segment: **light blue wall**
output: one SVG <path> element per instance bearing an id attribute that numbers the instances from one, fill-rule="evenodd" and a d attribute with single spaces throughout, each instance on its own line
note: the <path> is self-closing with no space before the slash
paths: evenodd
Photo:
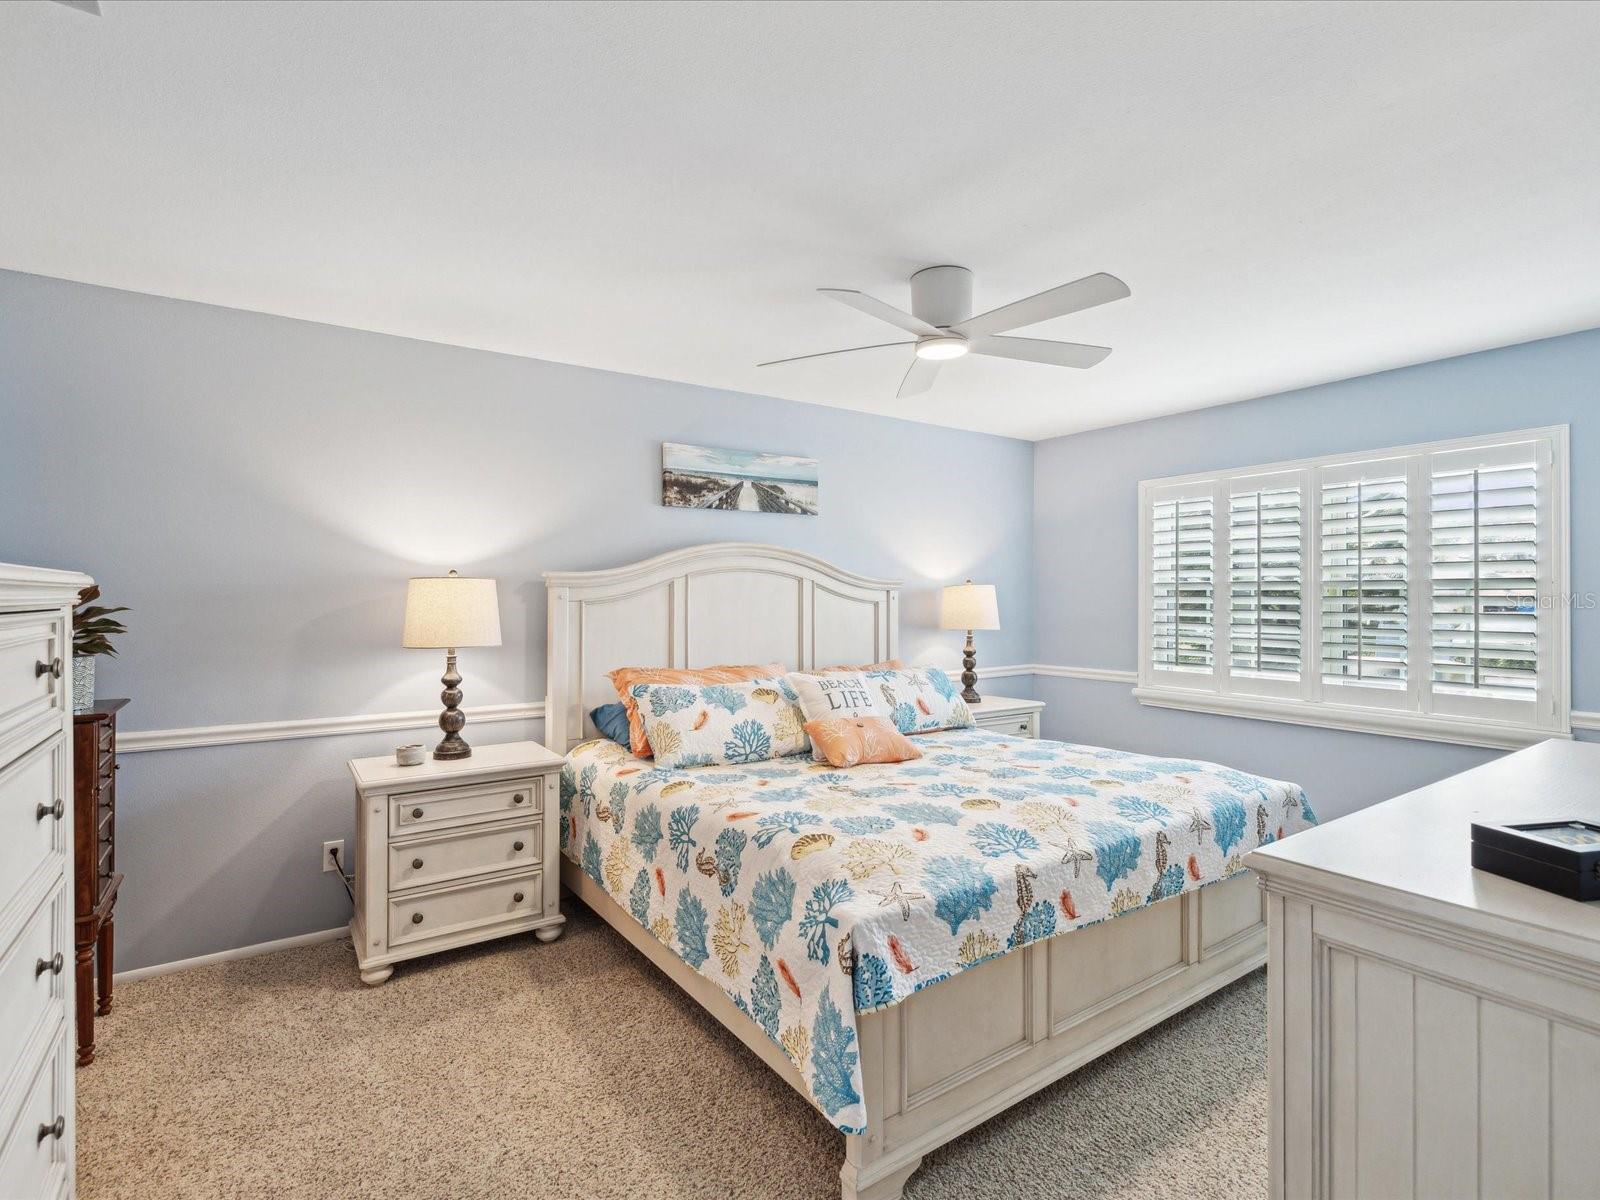
<path id="1" fill-rule="evenodd" d="M 405 578 L 452 567 L 499 578 L 505 646 L 462 653 L 469 705 L 541 700 L 544 693 L 544 570 L 605 567 L 707 540 L 764 540 L 810 551 L 862 573 L 903 579 L 902 656 L 912 661 L 957 663 L 957 639 L 935 629 L 938 586 L 970 575 L 998 584 L 1005 629 L 984 636 L 984 663 L 1023 664 L 1032 656 L 1032 447 L 1024 442 L 9 273 L 0 275 L 0 560 L 84 569 L 102 583 L 107 601 L 132 606 L 121 658 L 101 661 L 100 694 L 133 697 L 124 728 L 149 729 L 427 709 L 437 701 L 440 655 L 398 648 Z M 351 834 L 352 808 L 345 758 L 388 751 L 400 733 L 127 755 L 120 778 L 119 864 L 129 875 L 119 904 L 119 968 L 160 962 L 333 926 L 349 914 L 343 890 L 317 867 L 322 840 Z M 821 460 L 822 516 L 808 518 L 663 509 L 658 500 L 662 440 L 810 454 Z M 482 726 L 478 742 L 539 735 L 535 724 Z"/>
<path id="2" fill-rule="evenodd" d="M 1574 593 L 1591 598 L 1572 612 L 1574 708 L 1600 711 L 1600 613 L 1592 599 L 1600 589 L 1600 331 L 1591 331 L 1222 406 L 1045 441 L 1035 446 L 1034 485 L 1036 662 L 1131 670 L 1137 669 L 1137 483 L 1146 479 L 1555 424 L 1571 425 L 1571 582 Z M 1044 724 L 1048 736 L 1136 750 L 1207 758 L 1303 784 L 1324 817 L 1341 814 L 1488 760 L 1494 752 L 1385 737 L 1310 729 L 1254 720 L 1145 708 L 1134 702 L 1126 685 L 1040 677 L 1036 694 L 1050 703 Z"/>
<path id="3" fill-rule="evenodd" d="M 906 658 L 954 663 L 955 641 L 934 629 L 938 585 L 970 574 L 999 584 L 1005 630 L 982 636 L 982 662 L 1135 668 L 1138 479 L 1545 424 L 1572 425 L 1573 590 L 1600 591 L 1600 331 L 1030 445 L 1005 439 L 0 272 L 0 560 L 80 568 L 102 580 L 109 600 L 134 606 L 122 659 L 102 663 L 101 694 L 133 696 L 125 727 L 149 729 L 429 708 L 438 692 L 436 655 L 397 648 L 404 578 L 453 566 L 500 578 L 506 645 L 463 655 L 470 704 L 542 699 L 544 608 L 540 571 L 606 566 L 704 540 L 763 539 L 811 551 L 857 570 L 905 579 L 901 637 Z M 385 752 L 407 735 L 390 733 L 127 755 L 122 769 L 119 860 L 129 877 L 119 908 L 119 968 L 137 967 L 334 926 L 349 914 L 342 889 L 317 867 L 321 840 L 352 834 L 347 757 Z M 1138 707 L 1124 685 L 1041 678 L 988 681 L 986 690 L 1045 698 L 1047 735 L 1131 749 L 1207 757 L 1305 784 L 1325 816 L 1347 811 L 1477 764 L 1489 751 Z M 659 505 L 659 444 L 663 439 L 808 453 L 822 460 L 823 515 L 814 519 L 666 510 Z M 1600 711 L 1600 612 L 1574 612 L 1575 707 Z M 540 736 L 532 722 L 479 727 L 478 742 Z"/>

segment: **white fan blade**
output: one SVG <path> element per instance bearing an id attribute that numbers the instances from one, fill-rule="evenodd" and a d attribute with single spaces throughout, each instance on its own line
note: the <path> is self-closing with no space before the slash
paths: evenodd
<path id="1" fill-rule="evenodd" d="M 1105 359 L 1112 351 L 1107 347 L 1040 339 L 999 336 L 990 336 L 977 339 L 968 344 L 971 353 L 1074 368 L 1086 368 L 1094 366 Z"/>
<path id="2" fill-rule="evenodd" d="M 915 357 L 904 378 L 897 393 L 898 397 L 902 398 L 926 392 L 930 389 L 942 364 L 939 360 L 934 360 Z"/>
<path id="3" fill-rule="evenodd" d="M 762 367 L 821 357 L 855 352 L 859 351 L 896 346 L 915 345 L 915 342 L 901 341 L 903 342 L 884 343 L 809 354 L 758 363 L 757 367 Z"/>
<path id="4" fill-rule="evenodd" d="M 1049 290 L 973 317 L 952 327 L 954 331 L 970 338 L 975 338 L 1020 328 L 1124 298 L 1132 294 L 1126 284 L 1112 275 L 1099 273 Z"/>
<path id="5" fill-rule="evenodd" d="M 912 333 L 924 336 L 942 334 L 940 329 L 912 315 L 858 291 L 843 289 L 821 288 L 819 292 L 851 307 Z"/>

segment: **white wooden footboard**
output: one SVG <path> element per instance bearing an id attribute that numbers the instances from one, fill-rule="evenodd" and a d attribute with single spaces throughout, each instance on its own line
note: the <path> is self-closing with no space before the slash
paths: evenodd
<path id="1" fill-rule="evenodd" d="M 1117 1045 L 1263 964 L 1267 950 L 1262 901 L 1252 874 L 1237 878 L 1027 947 L 939 983 L 897 1005 L 859 1018 L 858 1033 L 869 1125 L 865 1134 L 846 1136 L 841 1188 L 843 1200 L 895 1200 L 925 1154 Z M 803 1095 L 803 1082 L 780 1048 L 718 988 L 664 947 L 566 858 L 562 858 L 562 881 Z"/>

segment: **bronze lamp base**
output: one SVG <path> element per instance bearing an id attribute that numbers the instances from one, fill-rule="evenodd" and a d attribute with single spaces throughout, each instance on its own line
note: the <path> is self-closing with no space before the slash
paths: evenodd
<path id="1" fill-rule="evenodd" d="M 466 722 L 465 714 L 458 709 L 464 695 L 459 686 L 463 679 L 457 668 L 457 657 L 455 649 L 448 649 L 447 654 L 447 665 L 445 673 L 441 680 L 445 688 L 440 697 L 445 706 L 437 722 L 445 735 L 433 752 L 434 759 L 447 761 L 469 758 L 472 752 L 470 745 L 459 735 Z"/>
<path id="2" fill-rule="evenodd" d="M 978 703 L 982 700 L 975 686 L 977 679 L 975 671 L 976 665 L 976 657 L 972 631 L 968 630 L 963 659 L 963 672 L 961 677 L 963 685 L 962 699 L 969 704 Z"/>

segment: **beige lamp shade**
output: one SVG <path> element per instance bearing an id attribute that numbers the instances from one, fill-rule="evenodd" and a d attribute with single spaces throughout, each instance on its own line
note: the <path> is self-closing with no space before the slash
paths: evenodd
<path id="1" fill-rule="evenodd" d="M 501 636 L 496 585 L 494 579 L 458 577 L 453 571 L 449 576 L 412 578 L 408 584 L 402 644 L 408 648 L 451 648 L 501 645 Z"/>
<path id="2" fill-rule="evenodd" d="M 941 615 L 941 628 L 948 630 L 996 630 L 1000 628 L 995 585 L 975 584 L 969 580 L 963 584 L 944 587 L 942 594 Z"/>

